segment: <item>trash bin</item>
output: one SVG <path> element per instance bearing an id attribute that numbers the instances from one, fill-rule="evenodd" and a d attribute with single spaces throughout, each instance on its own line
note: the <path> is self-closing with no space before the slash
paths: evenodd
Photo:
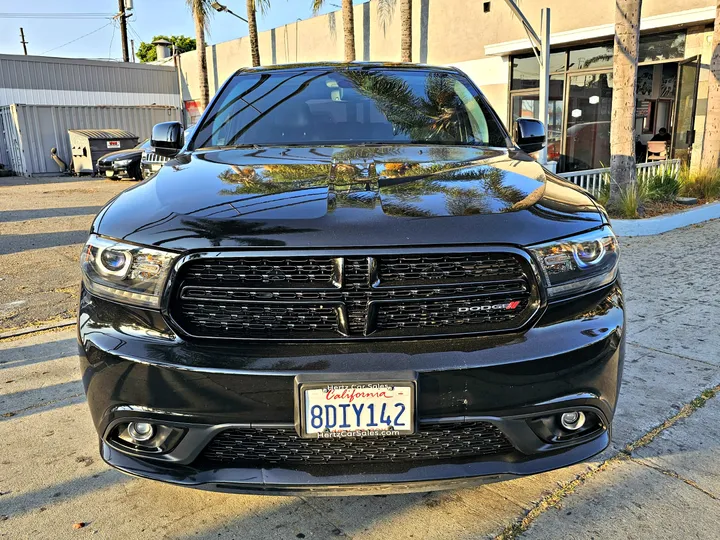
<path id="1" fill-rule="evenodd" d="M 134 148 L 138 143 L 138 136 L 130 132 L 117 129 L 103 129 L 99 130 L 87 129 L 68 130 L 72 155 L 72 163 L 75 174 L 95 174 L 97 160 L 104 155 L 112 151 Z"/>

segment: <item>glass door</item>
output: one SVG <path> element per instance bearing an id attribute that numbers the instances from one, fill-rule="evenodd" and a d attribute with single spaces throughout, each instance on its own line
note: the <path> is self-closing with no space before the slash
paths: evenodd
<path id="1" fill-rule="evenodd" d="M 559 161 L 562 147 L 563 101 L 564 76 L 551 76 L 548 108 L 548 125 L 546 126 L 548 155 L 547 159 L 553 161 Z M 517 118 L 530 118 L 539 119 L 540 104 L 538 91 L 526 91 L 520 92 L 512 92 L 511 97 L 511 126 Z"/>
<path id="2" fill-rule="evenodd" d="M 697 91 L 700 66 L 700 57 L 698 56 L 684 61 L 679 64 L 678 81 L 676 93 L 675 114 L 671 146 L 674 157 L 688 162 L 695 137 L 694 123 L 697 101 Z"/>
<path id="3" fill-rule="evenodd" d="M 563 166 L 563 171 L 573 171 L 610 167 L 610 127 L 612 103 L 612 72 L 568 76 L 569 86 L 567 109 L 567 126 L 565 140 L 565 152 Z"/>

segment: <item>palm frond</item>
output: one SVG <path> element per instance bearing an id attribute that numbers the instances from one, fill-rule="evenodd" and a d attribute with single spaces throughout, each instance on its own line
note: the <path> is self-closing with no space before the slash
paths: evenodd
<path id="1" fill-rule="evenodd" d="M 311 2 L 313 14 L 317 15 L 319 11 L 324 7 L 325 1 L 323 0 L 312 0 Z"/>
<path id="2" fill-rule="evenodd" d="M 255 0 L 255 5 L 257 13 L 258 12 L 263 16 L 267 14 L 269 9 L 270 9 L 270 0 Z"/>
<path id="3" fill-rule="evenodd" d="M 209 31 L 209 20 L 213 13 L 210 0 L 186 0 L 187 5 L 194 17 L 200 20 L 206 31 Z"/>

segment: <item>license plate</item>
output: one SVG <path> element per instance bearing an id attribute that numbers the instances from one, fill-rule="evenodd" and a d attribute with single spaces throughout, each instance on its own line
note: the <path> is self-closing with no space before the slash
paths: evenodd
<path id="1" fill-rule="evenodd" d="M 301 385 L 300 390 L 301 401 L 300 418 L 301 436 L 311 438 L 328 438 L 394 436 L 413 433 L 415 418 L 414 383 L 397 383 L 369 382 L 367 383 L 329 383 L 321 385 Z"/>
<path id="2" fill-rule="evenodd" d="M 106 170 L 105 173 L 107 177 L 113 177 L 114 173 L 114 171 L 110 170 Z"/>

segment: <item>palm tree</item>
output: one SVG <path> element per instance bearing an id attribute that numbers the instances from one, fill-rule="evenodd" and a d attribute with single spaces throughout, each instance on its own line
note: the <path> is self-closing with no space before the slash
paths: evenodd
<path id="1" fill-rule="evenodd" d="M 356 57 L 355 52 L 354 25 L 354 13 L 352 0 L 342 0 L 343 25 L 345 61 L 350 62 L 355 61 Z M 314 14 L 317 14 L 321 10 L 325 3 L 325 0 L 312 0 L 312 9 Z"/>
<path id="2" fill-rule="evenodd" d="M 612 180 L 609 206 L 618 206 L 622 195 L 627 192 L 637 189 L 637 180 L 635 154 L 635 124 L 636 92 L 639 40 L 639 29 L 642 0 L 615 0 L 615 33 L 613 75 L 613 91 L 611 125 L 611 176 Z"/>
<path id="3" fill-rule="evenodd" d="M 256 17 L 256 12 L 258 9 L 263 16 L 269 7 L 269 0 L 246 0 L 246 5 L 248 20 L 250 45 L 252 60 L 252 64 L 255 68 L 261 64 L 260 58 Z"/>
<path id="4" fill-rule="evenodd" d="M 401 24 L 401 62 L 412 62 L 412 0 L 401 0 L 400 10 Z"/>
<path id="5" fill-rule="evenodd" d="M 212 3 L 208 0 L 185 0 L 192 13 L 195 24 L 196 39 L 200 96 L 200 108 L 202 112 L 207 107 L 209 100 L 209 88 L 207 67 L 206 46 L 205 33 L 208 26 L 208 19 Z"/>
<path id="6" fill-rule="evenodd" d="M 702 168 L 715 169 L 720 165 L 720 0 L 717 3 L 712 45 L 713 52 L 710 67 L 709 87 L 707 105 L 707 114 L 703 139 Z"/>

